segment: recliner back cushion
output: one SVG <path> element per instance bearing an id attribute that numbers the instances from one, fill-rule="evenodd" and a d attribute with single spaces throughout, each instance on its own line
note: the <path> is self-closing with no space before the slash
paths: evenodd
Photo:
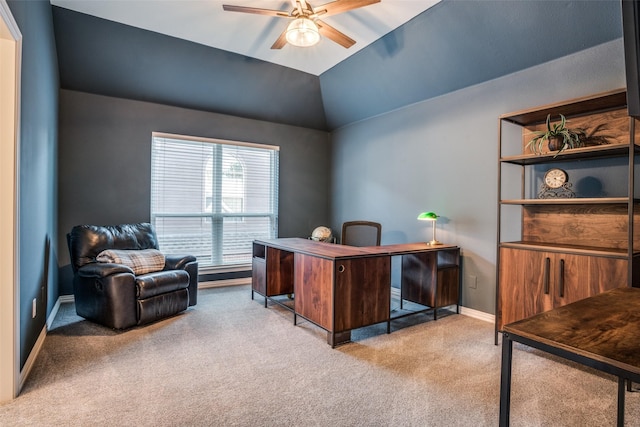
<path id="1" fill-rule="evenodd" d="M 67 237 L 70 253 L 72 266 L 75 272 L 80 267 L 88 263 L 96 262 L 96 258 L 102 251 L 110 249 L 130 250 L 159 249 L 156 233 L 150 223 L 138 223 L 136 224 L 127 224 L 111 226 L 80 225 L 73 227 Z"/>

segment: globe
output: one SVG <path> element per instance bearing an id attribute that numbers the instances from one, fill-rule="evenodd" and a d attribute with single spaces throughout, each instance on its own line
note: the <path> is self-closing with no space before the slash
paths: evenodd
<path id="1" fill-rule="evenodd" d="M 319 226 L 313 230 L 311 237 L 312 240 L 318 241 L 327 242 L 331 241 L 332 237 L 332 231 L 330 228 L 323 226 Z"/>

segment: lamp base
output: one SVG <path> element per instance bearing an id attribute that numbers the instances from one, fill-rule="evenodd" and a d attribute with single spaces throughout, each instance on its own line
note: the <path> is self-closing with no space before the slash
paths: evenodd
<path id="1" fill-rule="evenodd" d="M 443 245 L 443 243 L 439 241 L 435 240 L 432 240 L 426 244 L 431 245 L 433 246 L 436 245 Z"/>

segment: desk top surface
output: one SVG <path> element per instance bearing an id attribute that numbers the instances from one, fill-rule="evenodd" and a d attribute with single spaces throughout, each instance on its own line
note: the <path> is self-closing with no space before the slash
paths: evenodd
<path id="1" fill-rule="evenodd" d="M 256 243 L 284 250 L 332 259 L 341 258 L 400 255 L 420 252 L 453 249 L 459 249 L 454 245 L 430 245 L 426 243 L 412 243 L 364 247 L 356 247 L 323 242 L 300 238 L 278 238 L 280 239 L 259 240 L 255 240 Z"/>
<path id="2" fill-rule="evenodd" d="M 504 326 L 504 332 L 523 337 L 596 360 L 600 360 L 628 371 L 640 374 L 640 288 L 623 287 L 602 293 Z"/>

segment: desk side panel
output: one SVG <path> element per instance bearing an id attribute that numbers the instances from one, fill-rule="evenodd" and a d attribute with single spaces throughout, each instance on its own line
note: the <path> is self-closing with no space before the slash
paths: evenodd
<path id="1" fill-rule="evenodd" d="M 252 289 L 262 295 L 266 296 L 266 263 L 265 258 L 253 257 L 252 262 Z"/>
<path id="2" fill-rule="evenodd" d="M 333 261 L 299 253 L 295 253 L 294 258 L 294 281 L 295 303 L 295 311 L 302 316 L 328 331 L 333 331 L 332 307 L 333 301 Z"/>
<path id="3" fill-rule="evenodd" d="M 432 307 L 436 307 L 437 261 L 438 254 L 435 252 L 425 252 L 413 254 L 407 254 L 402 256 L 402 268 L 401 289 L 403 299 L 427 306 Z"/>
<path id="4" fill-rule="evenodd" d="M 291 252 L 270 247 L 267 247 L 266 256 L 266 296 L 272 296 L 293 293 L 294 288 L 293 284 L 294 254 Z"/>

